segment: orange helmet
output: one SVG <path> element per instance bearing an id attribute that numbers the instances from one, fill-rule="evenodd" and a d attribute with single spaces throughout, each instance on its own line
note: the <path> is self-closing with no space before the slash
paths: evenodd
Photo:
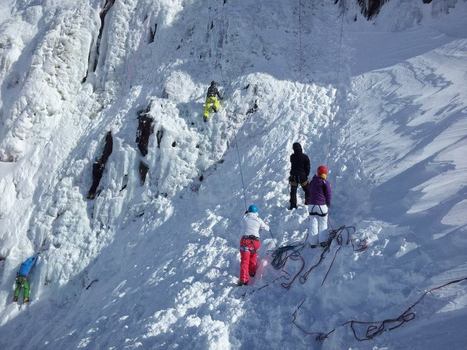
<path id="1" fill-rule="evenodd" d="M 326 179 L 328 174 L 328 170 L 327 166 L 323 165 L 320 165 L 317 169 L 317 174 L 318 176 L 323 178 Z"/>

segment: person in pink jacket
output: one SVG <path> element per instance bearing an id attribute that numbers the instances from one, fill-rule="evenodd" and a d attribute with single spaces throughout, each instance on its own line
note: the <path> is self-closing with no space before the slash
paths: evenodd
<path id="1" fill-rule="evenodd" d="M 240 254 L 241 256 L 239 286 L 248 285 L 250 277 L 255 277 L 257 266 L 257 252 L 260 248 L 259 231 L 262 229 L 269 231 L 269 226 L 258 216 L 258 207 L 252 203 L 243 217 L 243 234 L 240 241 Z"/>

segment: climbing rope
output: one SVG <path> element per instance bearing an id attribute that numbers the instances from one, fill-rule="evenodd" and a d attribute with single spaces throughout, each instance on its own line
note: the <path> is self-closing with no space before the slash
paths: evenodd
<path id="1" fill-rule="evenodd" d="M 289 258 L 293 261 L 301 261 L 301 266 L 292 278 L 287 282 L 281 283 L 281 287 L 289 290 L 298 277 L 300 283 L 305 284 L 311 272 L 315 269 L 322 263 L 330 249 L 332 243 L 334 240 L 339 247 L 335 252 L 334 256 L 321 284 L 322 286 L 327 278 L 339 251 L 341 250 L 342 246 L 351 244 L 354 252 L 361 252 L 367 249 L 367 244 L 366 240 L 360 241 L 352 237 L 355 233 L 355 227 L 344 225 L 336 229 L 331 229 L 329 232 L 329 240 L 320 255 L 318 261 L 306 270 L 306 272 L 302 274 L 305 269 L 306 262 L 302 255 L 303 250 L 306 248 L 315 248 L 318 246 L 307 243 L 308 233 L 303 242 L 294 243 L 279 247 L 272 251 L 272 260 L 271 264 L 275 270 L 279 270 L 283 268 Z"/>
<path id="2" fill-rule="evenodd" d="M 300 255 L 300 252 L 305 248 L 307 244 L 306 242 L 308 238 L 308 233 L 303 242 L 298 242 L 276 248 L 277 249 L 273 250 L 271 255 L 272 257 L 271 265 L 272 265 L 274 269 L 279 270 L 283 268 L 287 262 L 288 258 Z"/>
<path id="3" fill-rule="evenodd" d="M 366 240 L 357 240 L 352 237 L 355 233 L 355 227 L 351 226 L 345 227 L 347 226 L 342 226 L 335 230 L 330 231 L 334 232 L 336 241 L 339 246 L 335 253 L 330 265 L 321 284 L 322 287 L 332 267 L 338 253 L 343 246 L 351 244 L 354 252 L 361 252 L 367 249 L 368 245 Z M 344 234 L 347 234 L 345 241 L 344 239 Z"/>
<path id="4" fill-rule="evenodd" d="M 317 263 L 309 268 L 300 278 L 300 282 L 303 284 L 305 283 L 309 275 L 315 268 L 319 266 L 324 259 L 326 255 L 330 249 L 332 241 L 335 241 L 339 247 L 336 249 L 334 256 L 328 269 L 322 281 L 321 286 L 323 285 L 332 267 L 338 253 L 341 250 L 342 246 L 351 244 L 354 252 L 360 252 L 364 251 L 367 247 L 366 241 L 361 242 L 360 241 L 356 248 L 355 244 L 356 240 L 352 238 L 356 231 L 355 227 L 351 226 L 346 226 L 344 225 L 336 229 L 331 229 L 329 232 L 329 238 L 326 246 L 320 255 L 320 257 Z M 345 235 L 346 239 L 343 239 Z"/>
<path id="5" fill-rule="evenodd" d="M 299 28 L 298 32 L 299 46 L 299 55 L 298 60 L 299 60 L 298 64 L 299 72 L 299 76 L 302 77 L 303 54 L 302 43 L 302 0 L 298 0 L 298 22 Z"/>
<path id="6" fill-rule="evenodd" d="M 366 321 L 350 320 L 340 325 L 328 332 L 316 332 L 307 330 L 296 322 L 298 312 L 304 303 L 305 299 L 300 303 L 292 315 L 292 323 L 300 330 L 307 335 L 315 336 L 315 339 L 319 341 L 323 341 L 339 327 L 350 325 L 350 327 L 356 340 L 361 341 L 366 341 L 372 339 L 386 331 L 391 331 L 400 327 L 404 324 L 416 318 L 416 314 L 414 308 L 424 299 L 426 295 L 450 285 L 462 282 L 467 280 L 467 276 L 462 278 L 456 279 L 430 289 L 426 291 L 411 305 L 401 314 L 398 317 L 386 319 L 381 321 Z M 359 325 L 363 325 L 367 326 L 365 334 L 359 336 L 356 327 Z"/>
<path id="7" fill-rule="evenodd" d="M 317 262 L 313 265 L 301 276 L 300 276 L 299 280 L 301 284 L 305 284 L 307 280 L 309 275 L 313 270 L 319 266 L 324 259 L 330 248 L 330 244 L 326 246 L 321 253 L 319 258 Z M 324 281 L 324 279 L 322 283 L 323 285 Z"/>
<path id="8" fill-rule="evenodd" d="M 345 8 L 344 8 L 340 17 L 341 17 L 340 34 L 339 40 L 338 59 L 337 79 L 337 84 L 341 83 L 340 82 L 341 64 L 342 54 L 343 40 L 344 22 Z"/>
<path id="9" fill-rule="evenodd" d="M 301 251 L 308 245 L 307 241 L 308 237 L 308 233 L 303 242 L 294 243 L 284 246 L 279 247 L 272 251 L 272 259 L 271 264 L 274 269 L 279 270 L 283 269 L 286 263 L 289 258 L 294 261 L 301 261 L 301 267 L 292 279 L 288 282 L 282 282 L 281 286 L 286 289 L 290 289 L 292 285 L 297 277 L 303 270 L 305 266 L 305 261 L 301 255 Z"/>
<path id="10" fill-rule="evenodd" d="M 307 335 L 314 336 L 316 340 L 321 341 L 322 341 L 335 331 L 335 329 L 334 329 L 327 333 L 319 332 L 315 332 L 306 330 L 305 327 L 301 326 L 297 321 L 297 315 L 299 310 L 302 306 L 305 300 L 304 298 L 301 303 L 298 306 L 292 315 L 292 324 L 294 325 L 300 330 Z"/>
<path id="11" fill-rule="evenodd" d="M 246 197 L 246 188 L 243 174 L 241 158 L 240 159 L 240 154 L 239 150 L 238 145 L 236 134 L 234 136 L 234 141 L 237 155 L 238 159 L 239 170 L 240 172 L 242 186 L 243 192 L 243 196 L 245 208 L 246 211 L 248 207 Z"/>
<path id="12" fill-rule="evenodd" d="M 276 244 L 275 239 L 271 229 L 269 229 L 269 233 L 271 237 L 271 238 L 274 242 L 277 247 L 277 242 Z"/>
<path id="13" fill-rule="evenodd" d="M 341 18 L 339 38 L 338 55 L 337 73 L 336 86 L 337 86 L 336 91 L 336 98 L 339 96 L 338 92 L 340 88 L 340 80 L 342 61 L 342 53 L 343 39 L 344 23 L 345 7 L 341 14 Z M 331 118 L 330 123 L 329 143 L 329 147 L 328 156 L 334 144 L 333 136 L 333 132 L 335 127 L 334 122 L 335 115 Z M 334 186 L 338 185 L 337 184 L 337 178 L 334 178 Z M 326 158 L 326 162 L 328 162 L 328 158 Z"/>
<path id="14" fill-rule="evenodd" d="M 221 30 L 219 34 L 224 36 L 225 37 L 227 36 L 225 22 L 226 24 L 227 18 L 225 12 L 225 10 L 226 0 L 222 1 L 221 13 L 222 11 L 221 20 Z M 218 62 L 216 62 L 219 67 L 222 83 L 225 84 L 225 80 L 224 77 L 222 60 L 223 58 L 223 52 L 224 48 L 223 46 L 222 48 L 219 52 Z M 223 38 L 222 41 L 222 46 L 225 44 L 225 40 Z"/>
<path id="15" fill-rule="evenodd" d="M 234 134 L 234 141 L 237 157 L 242 186 L 244 205 L 246 211 L 248 206 L 246 196 L 246 187 L 243 173 L 243 169 L 236 134 Z M 219 69 L 220 74 L 222 82 L 225 82 L 222 62 L 222 50 L 217 50 L 218 52 L 214 53 L 215 67 Z M 221 5 L 221 31 L 218 33 L 221 35 L 225 35 L 225 25 L 226 19 L 225 10 L 226 0 L 224 0 Z M 213 25 L 213 16 L 212 18 L 213 5 L 209 5 L 209 11 L 208 28 Z M 212 50 L 214 46 L 213 41 L 213 36 L 211 32 L 209 35 L 210 45 L 210 49 Z M 224 104 L 224 110 L 226 107 Z"/>
<path id="16" fill-rule="evenodd" d="M 259 291 L 268 287 L 272 285 L 278 280 L 279 280 L 286 277 L 283 275 L 281 275 L 266 283 L 260 287 L 245 291 L 241 296 L 243 298 L 249 297 L 250 296 Z"/>

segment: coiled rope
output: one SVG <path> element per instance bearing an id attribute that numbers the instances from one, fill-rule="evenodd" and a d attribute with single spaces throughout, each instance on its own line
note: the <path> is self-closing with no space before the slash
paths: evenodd
<path id="1" fill-rule="evenodd" d="M 271 263 L 274 269 L 279 270 L 283 268 L 289 258 L 293 261 L 300 261 L 301 265 L 298 271 L 288 282 L 281 283 L 281 287 L 289 290 L 298 277 L 300 283 L 305 284 L 311 272 L 321 264 L 330 250 L 331 245 L 334 240 L 339 247 L 335 252 L 334 256 L 321 284 L 322 286 L 327 278 L 338 253 L 342 247 L 342 246 L 351 244 L 354 252 L 361 252 L 367 249 L 367 243 L 365 240 L 361 241 L 356 240 L 353 236 L 355 233 L 355 227 L 344 225 L 336 229 L 331 229 L 329 232 L 329 240 L 321 253 L 317 262 L 310 267 L 306 272 L 302 274 L 305 268 L 306 263 L 302 255 L 303 250 L 306 248 L 315 248 L 318 246 L 307 243 L 308 233 L 303 242 L 294 243 L 279 247 L 274 250 L 271 255 L 273 259 Z"/>

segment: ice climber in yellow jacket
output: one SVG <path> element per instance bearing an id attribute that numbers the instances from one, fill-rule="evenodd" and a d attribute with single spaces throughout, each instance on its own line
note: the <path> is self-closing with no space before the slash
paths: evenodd
<path id="1" fill-rule="evenodd" d="M 218 86 L 217 82 L 213 81 L 212 81 L 210 86 L 208 89 L 205 103 L 204 107 L 203 118 L 205 122 L 207 122 L 210 116 L 211 111 L 212 112 L 216 113 L 219 111 L 220 107 L 220 100 L 222 99 L 220 95 L 218 89 L 217 85 Z"/>

